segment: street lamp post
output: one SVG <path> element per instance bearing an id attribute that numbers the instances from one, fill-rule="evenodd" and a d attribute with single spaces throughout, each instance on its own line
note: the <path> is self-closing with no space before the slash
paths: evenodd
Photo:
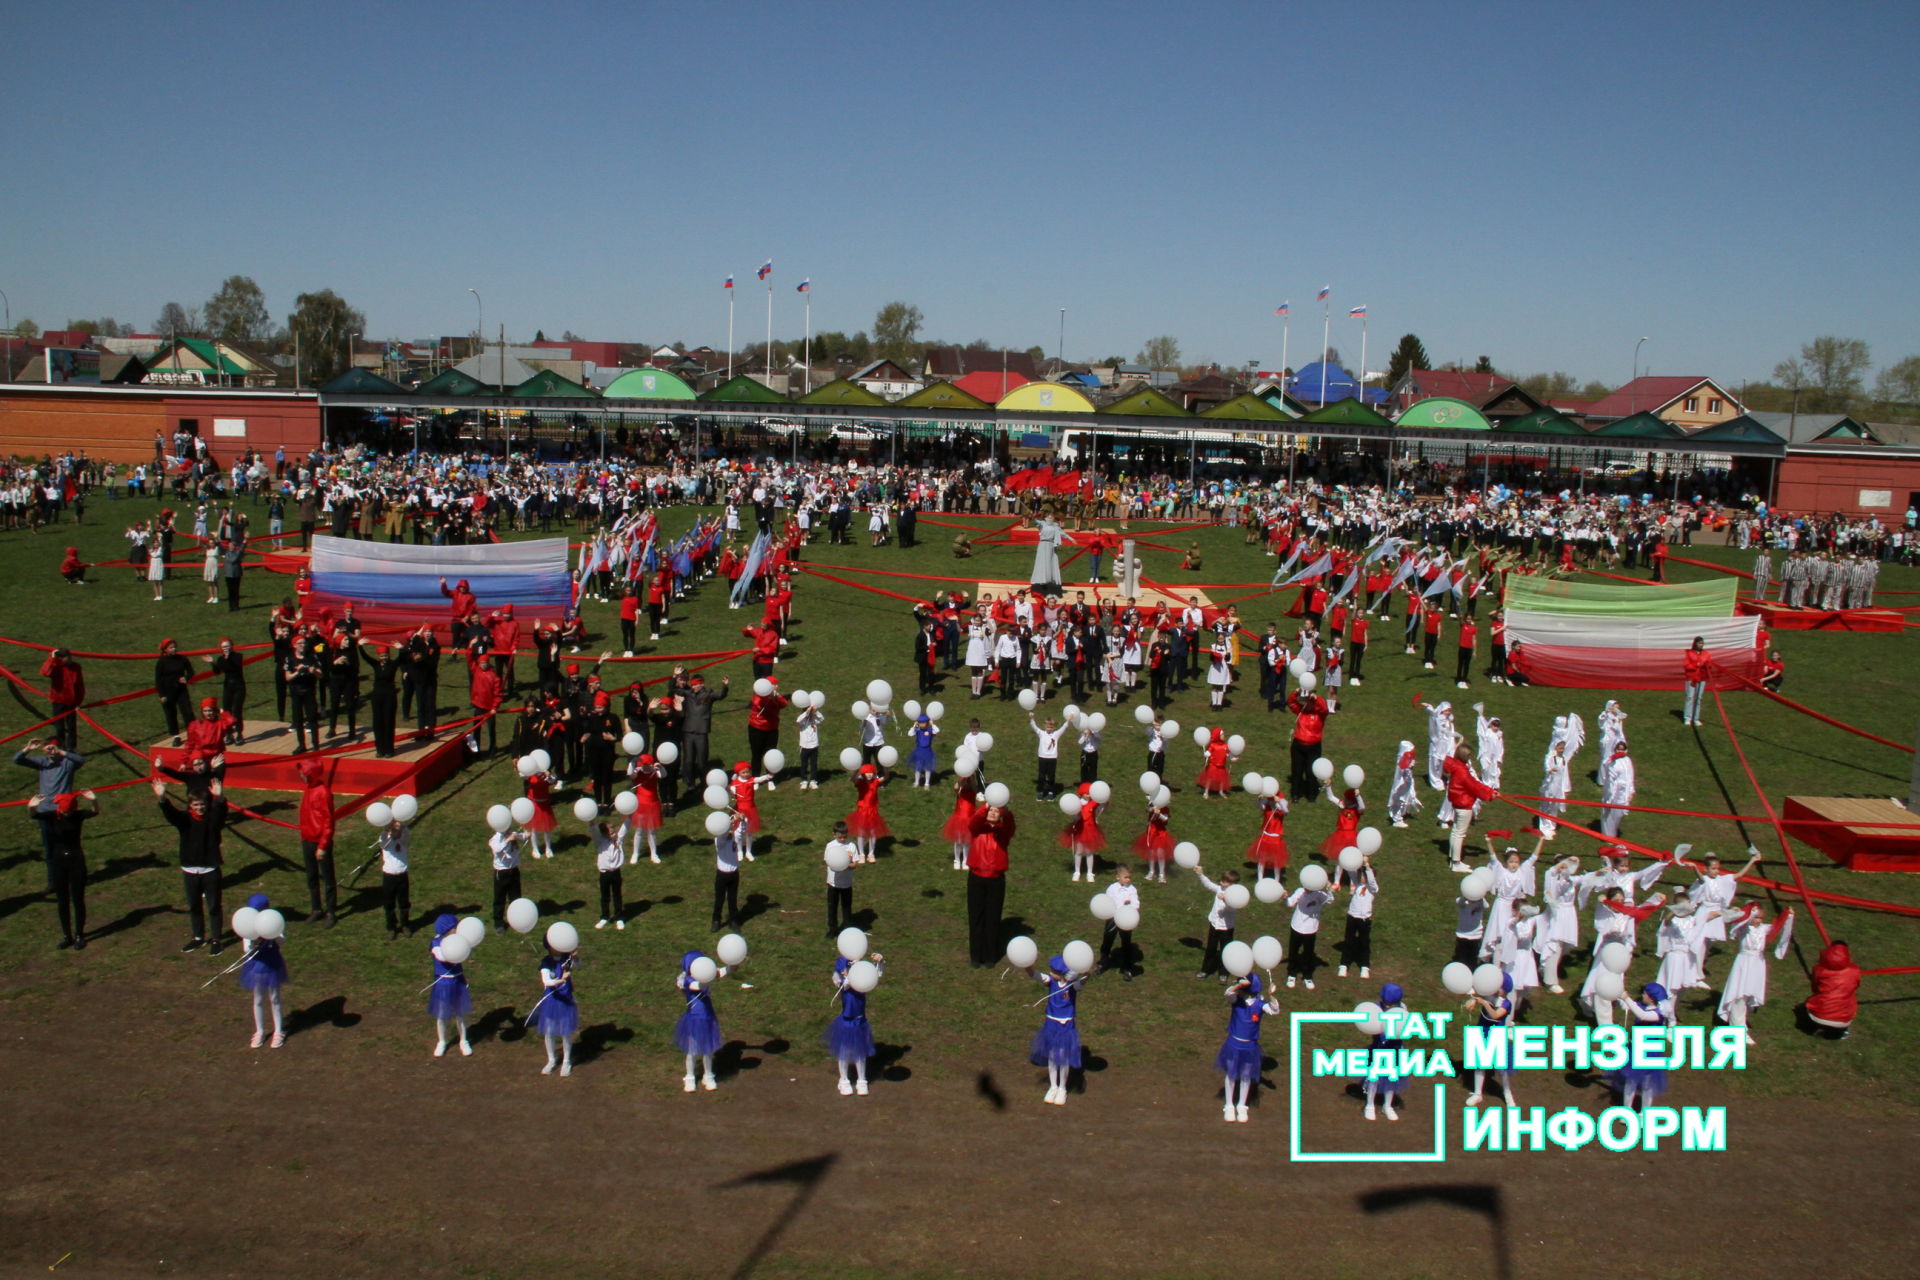
<path id="1" fill-rule="evenodd" d="M 1058 367 L 1055 376 L 1062 376 L 1064 372 L 1064 329 L 1067 312 L 1066 307 L 1060 307 L 1059 312 L 1059 334 L 1056 352 L 1056 360 Z"/>
<path id="2" fill-rule="evenodd" d="M 477 317 L 475 350 L 469 354 L 477 354 L 479 345 L 484 341 L 484 311 L 482 299 L 476 289 L 470 287 L 467 291 L 475 296 Z"/>
<path id="3" fill-rule="evenodd" d="M 1629 386 L 1639 377 L 1639 368 L 1638 357 L 1641 346 L 1650 339 L 1643 335 L 1637 341 L 1634 350 L 1633 370 Z M 1630 407 L 1637 412 L 1637 390 L 1633 395 Z"/>
<path id="4" fill-rule="evenodd" d="M 0 291 L 0 304 L 4 304 L 4 311 L 6 334 L 5 359 L 5 374 L 6 380 L 11 381 L 13 376 L 11 361 L 11 350 L 13 338 L 13 330 L 10 314 L 10 300 L 6 296 L 4 291 Z"/>

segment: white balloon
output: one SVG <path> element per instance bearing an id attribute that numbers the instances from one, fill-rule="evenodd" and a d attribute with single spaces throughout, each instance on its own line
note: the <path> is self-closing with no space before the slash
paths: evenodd
<path id="1" fill-rule="evenodd" d="M 1243 789 L 1251 796 L 1259 796 L 1264 779 L 1258 772 L 1248 772 L 1243 777 L 1242 781 Z"/>
<path id="2" fill-rule="evenodd" d="M 1250 947 L 1246 942 L 1235 941 L 1227 944 L 1221 954 L 1221 963 L 1228 973 L 1236 977 L 1245 977 L 1252 972 L 1255 960 Z"/>
<path id="3" fill-rule="evenodd" d="M 1108 722 L 1104 713 L 1096 712 L 1089 716 L 1085 717 L 1086 727 L 1092 732 L 1096 734 L 1104 732 Z"/>
<path id="4" fill-rule="evenodd" d="M 1113 923 L 1118 930 L 1129 933 L 1138 928 L 1141 918 L 1139 908 L 1127 906 L 1118 908 L 1115 914 Z"/>
<path id="5" fill-rule="evenodd" d="M 979 761 L 977 755 L 966 753 L 956 753 L 953 768 L 954 773 L 959 777 L 965 778 L 973 776 L 978 771 Z"/>
<path id="6" fill-rule="evenodd" d="M 763 754 L 762 765 L 769 774 L 778 774 L 785 769 L 787 761 L 783 752 L 777 748 L 772 748 Z"/>
<path id="7" fill-rule="evenodd" d="M 1196 746 L 1203 749 L 1211 743 L 1211 731 L 1205 726 L 1196 726 L 1192 734 L 1192 739 Z"/>
<path id="8" fill-rule="evenodd" d="M 391 806 L 383 802 L 374 802 L 366 808 L 365 815 L 369 823 L 378 828 L 383 828 L 391 824 L 394 820 L 394 814 Z"/>
<path id="9" fill-rule="evenodd" d="M 983 756 L 993 748 L 995 741 L 994 737 L 989 733 L 982 732 L 974 735 L 974 746 L 977 753 Z"/>
<path id="10" fill-rule="evenodd" d="M 1296 658 L 1289 661 L 1287 669 L 1289 673 L 1297 680 L 1307 669 L 1303 660 Z"/>
<path id="11" fill-rule="evenodd" d="M 1005 783 L 994 782 L 988 785 L 985 790 L 985 800 L 990 807 L 1004 809 L 1010 802 L 1011 797 L 1010 790 Z"/>
<path id="12" fill-rule="evenodd" d="M 731 794 L 728 788 L 720 786 L 709 786 L 704 789 L 703 796 L 703 801 L 712 810 L 724 810 L 729 806 L 731 799 Z"/>
<path id="13" fill-rule="evenodd" d="M 1261 794 L 1263 798 L 1271 798 L 1277 796 L 1281 788 L 1281 783 L 1275 776 L 1269 775 L 1262 779 Z"/>
<path id="14" fill-rule="evenodd" d="M 418 817 L 419 807 L 417 798 L 410 794 L 403 794 L 395 797 L 390 806 L 393 820 L 403 823 L 410 823 Z"/>
<path id="15" fill-rule="evenodd" d="M 1109 802 L 1111 798 L 1111 785 L 1102 780 L 1092 783 L 1089 790 L 1089 796 L 1094 803 L 1103 805 Z"/>
<path id="16" fill-rule="evenodd" d="M 1359 790 L 1364 784 L 1366 775 L 1364 769 L 1356 763 L 1345 767 L 1343 771 L 1343 780 L 1345 785 L 1348 789 Z"/>
<path id="17" fill-rule="evenodd" d="M 722 810 L 713 810 L 708 813 L 704 820 L 704 827 L 708 834 L 716 838 L 726 834 L 732 823 L 731 815 Z"/>
<path id="18" fill-rule="evenodd" d="M 1078 818 L 1083 806 L 1082 798 L 1075 792 L 1068 791 L 1061 794 L 1058 801 L 1059 806 L 1063 813 L 1070 818 Z"/>
<path id="19" fill-rule="evenodd" d="M 848 772 L 858 771 L 862 764 L 862 754 L 858 748 L 848 747 L 840 752 L 839 761 L 843 769 Z"/>
<path id="20" fill-rule="evenodd" d="M 577 950 L 579 943 L 578 931 L 572 924 L 565 921 L 556 921 L 547 928 L 545 935 L 545 940 L 549 948 L 557 953 L 568 954 Z"/>
<path id="21" fill-rule="evenodd" d="M 1093 948 L 1083 940 L 1070 941 L 1063 949 L 1062 956 L 1069 970 L 1075 973 L 1091 973 L 1095 960 Z"/>
<path id="22" fill-rule="evenodd" d="M 1464 963 L 1453 962 L 1445 965 L 1441 973 L 1441 981 L 1446 990 L 1455 995 L 1465 995 L 1473 991 L 1473 970 Z"/>
<path id="23" fill-rule="evenodd" d="M 1459 885 L 1459 896 L 1467 901 L 1474 902 L 1484 900 L 1489 892 L 1489 886 L 1485 878 L 1476 871 L 1463 877 Z"/>
<path id="24" fill-rule="evenodd" d="M 875 989 L 880 979 L 880 971 L 874 963 L 863 959 L 850 965 L 845 976 L 845 984 L 859 994 L 869 993 Z"/>
<path id="25" fill-rule="evenodd" d="M 535 815 L 536 809 L 534 802 L 529 797 L 521 797 L 512 801 L 509 807 L 510 815 L 516 823 L 524 826 L 532 821 Z"/>
<path id="26" fill-rule="evenodd" d="M 1632 954 L 1624 944 L 1617 942 L 1611 942 L 1601 947 L 1596 957 L 1599 964 L 1606 970 L 1616 974 L 1624 974 L 1629 966 Z"/>
<path id="27" fill-rule="evenodd" d="M 1298 677 L 1298 686 L 1301 693 L 1311 693 L 1318 685 L 1318 676 L 1310 670 Z"/>
<path id="28" fill-rule="evenodd" d="M 1283 948 L 1281 942 L 1274 936 L 1264 935 L 1255 939 L 1250 948 L 1255 965 L 1263 970 L 1270 970 L 1279 966 L 1283 957 Z"/>
<path id="29" fill-rule="evenodd" d="M 943 703 L 936 700 L 928 703 L 923 710 L 929 720 L 936 723 L 943 719 L 946 710 Z"/>
<path id="30" fill-rule="evenodd" d="M 718 966 L 711 957 L 701 956 L 694 959 L 687 968 L 690 979 L 702 986 L 709 986 L 718 979 Z"/>
<path id="31" fill-rule="evenodd" d="M 718 939 L 715 945 L 715 953 L 719 962 L 730 967 L 741 964 L 746 960 L 749 948 L 746 939 L 738 933 L 729 933 Z"/>
<path id="32" fill-rule="evenodd" d="M 552 766 L 552 760 L 550 754 L 544 749 L 535 749 L 530 755 L 536 766 L 536 772 L 545 772 L 550 770 Z"/>
<path id="33" fill-rule="evenodd" d="M 877 761 L 881 768 L 891 769 L 897 766 L 900 758 L 898 749 L 892 745 L 886 745 L 879 748 L 876 754 Z"/>
<path id="34" fill-rule="evenodd" d="M 505 804 L 494 804 L 487 809 L 486 820 L 490 828 L 496 832 L 504 833 L 510 829 L 513 823 L 512 813 Z"/>
<path id="35" fill-rule="evenodd" d="M 844 849 L 837 847 L 831 847 L 824 853 L 824 861 L 829 870 L 837 873 L 848 870 L 851 864 L 850 856 Z"/>
<path id="36" fill-rule="evenodd" d="M 654 754 L 659 764 L 670 765 L 675 763 L 679 760 L 680 750 L 677 744 L 669 741 L 660 743 L 655 750 Z"/>
<path id="37" fill-rule="evenodd" d="M 1006 955 L 1010 964 L 1017 968 L 1028 968 L 1034 965 L 1038 957 L 1038 946 L 1032 938 L 1025 936 L 1017 936 L 1009 940 L 1006 950 Z"/>
<path id="38" fill-rule="evenodd" d="M 1299 878 L 1301 886 L 1310 892 L 1324 891 L 1328 883 L 1328 874 L 1324 867 L 1316 864 L 1309 864 L 1301 869 Z"/>
<path id="39" fill-rule="evenodd" d="M 505 915 L 508 924 L 516 933 L 523 934 L 529 933 L 537 925 L 539 914 L 537 905 L 533 900 L 523 897 L 514 900 L 508 904 Z"/>
<path id="40" fill-rule="evenodd" d="M 716 768 L 709 770 L 705 777 L 705 786 L 710 787 L 727 787 L 729 780 L 728 774 L 722 769 Z"/>
<path id="41" fill-rule="evenodd" d="M 1244 753 L 1246 745 L 1244 737 L 1238 734 L 1229 736 L 1227 743 L 1230 757 L 1236 759 Z"/>
<path id="42" fill-rule="evenodd" d="M 1180 730 L 1180 725 L 1176 720 L 1168 719 L 1162 721 L 1161 730 L 1163 741 L 1170 745 L 1177 740 Z"/>
<path id="43" fill-rule="evenodd" d="M 1356 1030 L 1363 1036 L 1371 1037 L 1381 1035 L 1385 1027 L 1384 1021 L 1380 1016 L 1381 1010 L 1375 1002 L 1363 1002 L 1354 1009 L 1355 1014 L 1368 1015 L 1356 1025 Z"/>
<path id="44" fill-rule="evenodd" d="M 1500 992 L 1504 986 L 1502 970 L 1492 964 L 1482 964 L 1473 970 L 1472 981 L 1472 988 L 1475 993 L 1483 997 L 1492 997 Z"/>
<path id="45" fill-rule="evenodd" d="M 823 709 L 827 701 L 827 697 L 824 691 L 817 690 L 811 692 L 810 703 L 811 707 L 816 710 Z"/>
<path id="46" fill-rule="evenodd" d="M 1383 840 L 1382 834 L 1378 829 L 1371 827 L 1361 827 L 1356 834 L 1355 847 L 1364 855 L 1371 855 L 1378 852 L 1382 846 Z"/>
<path id="47" fill-rule="evenodd" d="M 573 813 L 577 820 L 586 823 L 593 823 L 599 816 L 599 806 L 591 797 L 580 797 L 573 806 Z"/>
<path id="48" fill-rule="evenodd" d="M 755 695 L 764 698 L 772 695 L 774 687 L 769 679 L 763 677 L 755 680 L 752 686 L 752 690 Z"/>
<path id="49" fill-rule="evenodd" d="M 249 906 L 243 906 L 234 912 L 231 921 L 232 932 L 241 940 L 251 940 L 257 937 L 257 921 L 259 910 Z"/>
<path id="50" fill-rule="evenodd" d="M 1323 756 L 1315 759 L 1312 763 L 1311 770 L 1315 778 L 1323 782 L 1327 782 L 1332 778 L 1335 768 L 1332 761 Z"/>
<path id="51" fill-rule="evenodd" d="M 488 931 L 487 923 L 477 916 L 468 916 L 459 921 L 455 931 L 468 943 L 470 948 L 477 948 L 486 938 Z"/>
<path id="52" fill-rule="evenodd" d="M 1351 846 L 1342 850 L 1338 856 L 1338 865 L 1344 871 L 1351 873 L 1358 872 L 1364 864 L 1365 859 L 1359 848 Z"/>
<path id="53" fill-rule="evenodd" d="M 915 722 L 923 713 L 923 708 L 917 700 L 910 699 L 903 704 L 903 713 L 908 722 Z"/>
<path id="54" fill-rule="evenodd" d="M 638 807 L 638 798 L 632 790 L 623 790 L 615 795 L 614 806 L 618 813 L 625 816 L 629 816 L 636 812 Z"/>
<path id="55" fill-rule="evenodd" d="M 850 705 L 849 712 L 855 719 L 864 719 L 871 713 L 872 708 L 865 700 L 856 700 Z"/>
<path id="56" fill-rule="evenodd" d="M 450 964 L 461 964 L 470 958 L 473 949 L 471 944 L 455 930 L 443 936 L 436 944 L 441 955 L 441 959 Z"/>
<path id="57" fill-rule="evenodd" d="M 516 760 L 516 769 L 519 775 L 524 778 L 539 772 L 539 768 L 531 755 L 523 755 Z"/>
<path id="58" fill-rule="evenodd" d="M 1254 892 L 1257 901 L 1269 904 L 1280 901 L 1285 895 L 1284 887 L 1278 879 L 1270 877 L 1261 877 L 1255 881 Z"/>
<path id="59" fill-rule="evenodd" d="M 836 937 L 836 946 L 839 954 L 851 962 L 863 959 L 868 952 L 868 939 L 863 930 L 853 927 L 843 929 Z"/>
<path id="60" fill-rule="evenodd" d="M 1150 800 L 1153 807 L 1160 808 L 1165 808 L 1170 805 L 1171 797 L 1171 792 L 1169 787 L 1163 783 L 1154 793 Z"/>
<path id="61" fill-rule="evenodd" d="M 1149 770 L 1142 773 L 1139 778 L 1138 783 L 1143 795 L 1152 796 L 1161 784 L 1160 774 Z"/>
<path id="62" fill-rule="evenodd" d="M 1090 902 L 1089 908 L 1095 919 L 1105 921 L 1113 919 L 1117 909 L 1117 905 L 1107 893 L 1102 892 L 1093 896 Z"/>
<path id="63" fill-rule="evenodd" d="M 890 703 L 893 693 L 891 686 L 884 680 L 876 679 L 869 682 L 866 688 L 867 697 L 871 702 L 884 705 Z"/>
<path id="64" fill-rule="evenodd" d="M 1623 975 L 1608 971 L 1596 976 L 1594 989 L 1597 996 L 1604 1000 L 1619 999 L 1625 992 L 1625 981 Z"/>
<path id="65" fill-rule="evenodd" d="M 795 689 L 788 694 L 791 706 L 799 710 L 807 710 L 811 705 L 810 692 L 800 689 Z"/>
<path id="66" fill-rule="evenodd" d="M 630 756 L 635 756 L 641 754 L 645 746 L 644 736 L 636 731 L 629 731 L 622 736 L 621 745 L 623 753 Z"/>
<path id="67" fill-rule="evenodd" d="M 1069 703 L 1062 710 L 1062 721 L 1069 725 L 1077 725 L 1083 714 L 1082 709 L 1076 704 Z"/>
<path id="68" fill-rule="evenodd" d="M 1199 864 L 1200 852 L 1195 844 L 1191 842 L 1180 842 L 1174 846 L 1173 855 L 1175 863 L 1183 869 L 1191 869 Z"/>
<path id="69" fill-rule="evenodd" d="M 1247 908 L 1251 900 L 1251 891 L 1243 884 L 1234 884 L 1226 887 L 1224 895 L 1227 906 L 1235 911 Z"/>
<path id="70" fill-rule="evenodd" d="M 1154 712 L 1152 707 L 1144 703 L 1136 706 L 1135 715 L 1136 722 L 1144 726 L 1152 723 L 1154 716 Z"/>

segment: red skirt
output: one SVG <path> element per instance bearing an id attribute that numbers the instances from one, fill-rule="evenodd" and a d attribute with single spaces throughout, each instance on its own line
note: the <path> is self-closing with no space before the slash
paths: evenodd
<path id="1" fill-rule="evenodd" d="M 958 804 L 943 826 L 942 831 L 943 838 L 952 843 L 970 842 L 972 837 L 971 828 L 971 820 L 975 810 L 970 803 L 963 802 Z"/>
<path id="2" fill-rule="evenodd" d="M 1132 844 L 1131 849 L 1135 856 L 1151 861 L 1165 861 L 1171 859 L 1174 842 L 1168 829 L 1148 827 Z"/>
<path id="3" fill-rule="evenodd" d="M 552 801 L 534 801 L 534 816 L 527 825 L 528 829 L 537 832 L 551 832 L 557 828 Z"/>
<path id="4" fill-rule="evenodd" d="M 1226 768 L 1209 765 L 1201 773 L 1196 780 L 1197 785 L 1204 790 L 1213 791 L 1231 791 L 1235 782 Z"/>
<path id="5" fill-rule="evenodd" d="M 745 820 L 747 828 L 750 834 L 756 834 L 760 832 L 762 825 L 756 806 L 736 804 L 736 809 Z"/>
<path id="6" fill-rule="evenodd" d="M 870 809 L 860 805 L 846 817 L 850 836 L 862 839 L 878 839 L 890 835 L 890 830 L 876 808 Z"/>
<path id="7" fill-rule="evenodd" d="M 1354 845 L 1357 838 L 1358 821 L 1350 823 L 1343 817 L 1337 822 L 1336 829 L 1321 843 L 1321 852 L 1330 859 L 1336 858 L 1343 850 Z"/>
<path id="8" fill-rule="evenodd" d="M 1247 858 L 1260 868 L 1284 869 L 1288 864 L 1289 852 L 1284 835 L 1263 833 L 1248 847 Z"/>
<path id="9" fill-rule="evenodd" d="M 663 813 L 658 794 L 636 790 L 634 794 L 637 802 L 637 809 L 628 819 L 631 826 L 637 829 L 649 831 L 660 829 L 663 823 Z"/>
<path id="10" fill-rule="evenodd" d="M 1082 852 L 1090 853 L 1102 851 L 1106 846 L 1106 837 L 1095 821 L 1069 823 L 1063 827 L 1057 839 L 1059 847 L 1071 849 L 1077 844 Z"/>

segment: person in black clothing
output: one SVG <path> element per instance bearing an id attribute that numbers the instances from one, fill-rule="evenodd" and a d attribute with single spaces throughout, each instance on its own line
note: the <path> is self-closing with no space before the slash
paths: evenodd
<path id="1" fill-rule="evenodd" d="M 272 661 L 274 673 L 276 719 L 285 722 L 287 717 L 288 693 L 287 671 L 294 655 L 296 637 L 293 627 L 284 621 L 276 620 L 270 625 L 269 634 L 273 649 Z"/>
<path id="2" fill-rule="evenodd" d="M 579 720 L 585 767 L 591 781 L 593 799 L 604 809 L 612 804 L 615 779 L 615 753 L 621 734 L 620 722 L 610 708 L 610 694 L 603 692 L 594 695 L 594 707 Z"/>
<path id="3" fill-rule="evenodd" d="M 437 635 L 429 625 L 424 625 L 408 639 L 402 660 L 413 687 L 419 734 L 430 739 L 437 730 L 439 665 L 442 651 Z"/>
<path id="4" fill-rule="evenodd" d="M 348 737 L 357 737 L 357 717 L 359 693 L 357 660 L 354 641 L 348 633 L 337 628 L 327 661 L 327 674 L 330 698 L 329 737 L 337 736 L 339 719 L 343 710 L 348 718 Z"/>
<path id="5" fill-rule="evenodd" d="M 167 797 L 165 780 L 156 776 L 151 783 L 162 817 L 179 832 L 179 859 L 192 927 L 191 939 L 181 950 L 191 952 L 211 940 L 210 954 L 217 955 L 222 951 L 223 916 L 221 909 L 221 840 L 226 808 L 221 784 L 213 781 L 205 797 L 190 796 L 183 811 Z"/>
<path id="6" fill-rule="evenodd" d="M 155 693 L 160 700 L 173 745 L 179 746 L 184 726 L 193 718 L 186 686 L 194 674 L 191 662 L 179 653 L 177 643 L 170 638 L 163 640 L 154 670 Z"/>
<path id="7" fill-rule="evenodd" d="M 918 676 L 918 692 L 925 694 L 937 693 L 936 674 L 940 643 L 933 620 L 926 617 L 914 641 L 913 654 Z"/>
<path id="8" fill-rule="evenodd" d="M 62 935 L 58 948 L 84 948 L 86 944 L 86 910 L 85 891 L 87 872 L 81 837 L 81 824 L 98 815 L 98 802 L 92 790 L 50 797 L 33 796 L 28 805 L 29 814 L 38 809 L 44 800 L 51 800 L 53 812 L 45 824 L 49 840 L 47 856 L 49 876 L 55 896 Z M 88 807 L 83 809 L 77 803 L 84 799 Z"/>
<path id="9" fill-rule="evenodd" d="M 369 704 L 377 757 L 386 758 L 396 754 L 395 739 L 397 711 L 397 679 L 402 666 L 400 660 L 393 655 L 390 646 L 382 644 L 376 647 L 366 645 L 368 667 L 371 677 Z"/>
<path id="10" fill-rule="evenodd" d="M 915 537 L 917 522 L 917 512 L 913 503 L 910 501 L 903 503 L 897 517 L 896 525 L 899 537 L 899 546 L 902 550 L 916 546 Z"/>
<path id="11" fill-rule="evenodd" d="M 227 607 L 230 612 L 239 610 L 241 589 L 244 567 L 245 542 L 247 525 L 246 518 L 242 514 L 236 523 L 231 540 L 223 544 L 221 573 L 225 581 Z"/>
<path id="12" fill-rule="evenodd" d="M 233 724 L 228 731 L 226 742 L 236 745 L 244 739 L 244 716 L 247 699 L 247 691 L 243 657 L 235 650 L 231 638 L 221 638 L 219 652 L 207 659 L 211 670 L 222 676 L 221 710 L 233 716 Z"/>
<path id="13" fill-rule="evenodd" d="M 700 791 L 708 767 L 712 704 L 726 697 L 730 689 L 730 678 L 723 676 L 720 690 L 716 692 L 706 685 L 702 676 L 696 674 L 691 677 L 689 687 L 679 701 L 683 719 L 682 729 L 681 776 L 689 788 Z"/>
<path id="14" fill-rule="evenodd" d="M 652 731 L 651 749 L 657 755 L 661 746 L 670 743 L 684 755 L 682 739 L 683 714 L 678 696 L 670 689 L 667 694 L 651 700 L 648 706 L 648 717 Z M 659 774 L 660 795 L 664 813 L 672 813 L 678 805 L 679 773 L 671 767 L 663 767 Z M 680 678 L 682 669 L 677 668 L 674 675 L 676 681 Z"/>
<path id="15" fill-rule="evenodd" d="M 315 749 L 319 744 L 317 693 L 321 678 L 321 659 L 324 654 L 324 646 L 315 635 L 308 635 L 296 643 L 285 668 L 285 678 L 290 700 L 291 726 L 296 738 L 296 751 L 303 752 L 309 750 L 308 742 L 309 736 Z"/>

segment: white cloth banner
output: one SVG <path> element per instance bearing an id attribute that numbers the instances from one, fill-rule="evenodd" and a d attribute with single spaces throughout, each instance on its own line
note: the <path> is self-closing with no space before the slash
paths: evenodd
<path id="1" fill-rule="evenodd" d="M 355 540 L 318 535 L 313 540 L 311 563 L 312 573 L 439 574 L 450 576 L 470 570 L 494 573 L 568 573 L 568 542 L 565 537 L 511 542 L 450 546 L 418 545 Z"/>

